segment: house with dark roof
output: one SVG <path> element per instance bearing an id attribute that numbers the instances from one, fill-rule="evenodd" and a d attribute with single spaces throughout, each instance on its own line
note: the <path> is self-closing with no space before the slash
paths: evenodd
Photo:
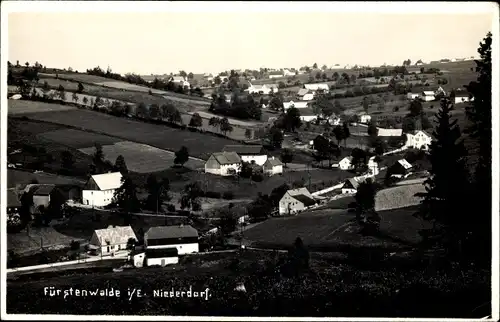
<path id="1" fill-rule="evenodd" d="M 162 226 L 152 227 L 144 234 L 144 243 L 146 251 L 146 258 L 148 257 L 147 252 L 152 250 L 167 249 L 173 248 L 177 250 L 178 255 L 182 255 L 186 254 L 199 252 L 198 231 L 190 225 L 178 225 L 176 226 Z"/>
<path id="2" fill-rule="evenodd" d="M 240 158 L 242 162 L 254 163 L 261 166 L 267 161 L 267 153 L 262 145 L 227 145 L 223 147 L 223 152 L 233 152 L 237 153 Z"/>
<path id="3" fill-rule="evenodd" d="M 205 172 L 223 176 L 228 176 L 237 174 L 241 171 L 242 161 L 239 155 L 235 152 L 216 152 L 211 155 L 205 164 Z"/>
<path id="4" fill-rule="evenodd" d="M 353 178 L 348 178 L 344 183 L 344 184 L 341 189 L 342 194 L 352 194 L 357 192 L 357 189 L 359 185 L 359 182 Z"/>
<path id="5" fill-rule="evenodd" d="M 263 172 L 266 174 L 271 176 L 277 174 L 282 174 L 283 172 L 283 163 L 278 159 L 273 156 L 268 158 L 267 158 L 266 162 L 263 165 Z"/>
<path id="6" fill-rule="evenodd" d="M 392 177 L 400 178 L 407 177 L 410 173 L 411 175 L 412 165 L 405 159 L 400 159 L 391 166 L 389 167 L 387 171 L 391 174 Z"/>
<path id="7" fill-rule="evenodd" d="M 309 191 L 305 188 L 300 188 L 296 189 L 288 190 L 279 201 L 279 215 L 291 215 L 305 210 L 317 204 L 316 200 Z"/>
<path id="8" fill-rule="evenodd" d="M 32 194 L 33 198 L 33 208 L 37 210 L 48 207 L 50 203 L 52 196 L 56 193 L 60 193 L 56 190 L 56 186 L 53 184 L 30 184 L 26 186 L 24 191 Z"/>

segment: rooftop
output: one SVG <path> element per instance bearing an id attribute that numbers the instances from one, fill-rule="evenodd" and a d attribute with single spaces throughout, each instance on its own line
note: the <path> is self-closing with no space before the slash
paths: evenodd
<path id="1" fill-rule="evenodd" d="M 257 155 L 266 154 L 262 145 L 227 145 L 223 147 L 223 152 L 234 152 L 240 155 Z"/>
<path id="2" fill-rule="evenodd" d="M 239 163 L 241 162 L 241 158 L 239 156 L 236 152 L 216 152 L 211 155 L 217 160 L 218 163 L 222 165 L 227 164 L 232 164 Z"/>
<path id="3" fill-rule="evenodd" d="M 198 237 L 198 231 L 190 225 L 178 225 L 176 226 L 163 226 L 151 227 L 145 234 L 145 239 L 156 239 L 173 238 L 194 237 Z"/>

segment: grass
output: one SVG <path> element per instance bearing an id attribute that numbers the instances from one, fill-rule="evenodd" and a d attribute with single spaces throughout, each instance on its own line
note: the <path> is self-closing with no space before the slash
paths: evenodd
<path id="1" fill-rule="evenodd" d="M 224 146 L 235 142 L 227 139 L 205 135 L 201 133 L 180 130 L 160 125 L 151 124 L 123 118 L 119 118 L 101 113 L 85 110 L 75 110 L 58 113 L 38 113 L 30 114 L 29 117 L 34 120 L 50 122 L 72 127 L 104 135 L 112 136 L 123 140 L 146 144 L 162 149 L 174 151 L 179 150 L 183 145 L 188 148 L 190 155 L 206 159 L 215 151 L 221 151 Z"/>
<path id="2" fill-rule="evenodd" d="M 57 231 L 51 227 L 44 227 L 36 228 L 34 227 L 30 229 L 29 234 L 25 231 L 13 234 L 7 234 L 7 249 L 17 252 L 24 252 L 37 251 L 41 249 L 41 247 L 49 247 L 59 245 L 65 245 L 69 247 L 71 242 L 74 238 L 69 237 Z"/>
<path id="3" fill-rule="evenodd" d="M 31 181 L 36 179 L 40 184 L 47 184 L 70 185 L 81 185 L 85 183 L 85 181 L 76 179 L 77 178 L 56 175 L 47 173 L 33 173 L 28 171 L 8 169 L 7 172 L 7 184 L 8 188 L 14 188 L 18 184 L 22 185 L 31 183 Z"/>
<path id="4" fill-rule="evenodd" d="M 47 132 L 38 135 L 43 139 L 52 141 L 62 145 L 70 147 L 74 149 L 92 148 L 93 150 L 95 144 L 107 145 L 111 145 L 120 142 L 121 140 L 113 137 L 92 133 L 87 132 L 74 129 L 67 129 L 63 129 Z"/>
<path id="5" fill-rule="evenodd" d="M 40 102 L 33 101 L 19 100 L 8 100 L 8 115 L 19 115 L 32 113 L 37 112 L 52 112 L 72 110 L 76 110 L 77 108 L 73 106 L 66 105 L 52 104 Z"/>

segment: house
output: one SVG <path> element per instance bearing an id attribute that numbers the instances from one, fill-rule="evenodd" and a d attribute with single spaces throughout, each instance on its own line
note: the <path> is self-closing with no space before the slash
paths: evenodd
<path id="1" fill-rule="evenodd" d="M 413 131 L 409 133 L 406 133 L 407 139 L 406 144 L 405 142 L 405 147 L 419 149 L 428 150 L 430 145 L 432 141 L 432 136 L 428 133 L 422 130 L 416 130 L 418 131 Z"/>
<path id="2" fill-rule="evenodd" d="M 82 191 L 82 203 L 85 205 L 89 205 L 97 207 L 102 207 L 111 204 L 113 200 L 114 196 L 116 190 L 121 187 L 122 183 L 122 176 L 120 172 L 114 172 L 110 173 L 92 175 L 84 187 Z"/>
<path id="3" fill-rule="evenodd" d="M 306 101 L 290 101 L 288 102 L 284 102 L 283 105 L 285 110 L 286 110 L 292 107 L 299 109 L 303 108 L 307 108 L 309 103 Z"/>
<path id="4" fill-rule="evenodd" d="M 371 156 L 369 160 L 367 165 L 371 175 L 375 175 L 374 176 L 379 174 L 379 169 L 377 159 L 379 159 L 375 156 Z"/>
<path id="5" fill-rule="evenodd" d="M 71 185 L 57 185 L 57 188 L 59 192 L 60 191 L 64 198 L 64 200 L 79 201 L 81 200 L 82 192 L 82 188 L 79 186 L 73 185 L 69 184 Z"/>
<path id="6" fill-rule="evenodd" d="M 262 145 L 227 145 L 223 147 L 223 152 L 232 152 L 237 153 L 240 158 L 242 162 L 254 163 L 261 166 L 266 162 L 267 158 L 267 153 Z"/>
<path id="7" fill-rule="evenodd" d="M 39 210 L 43 208 L 47 208 L 50 203 L 51 197 L 55 192 L 55 184 L 28 184 L 23 192 L 30 192 L 33 197 L 33 208 Z"/>
<path id="8" fill-rule="evenodd" d="M 409 74 L 419 74 L 421 73 L 421 69 L 419 68 L 407 68 L 408 75 Z"/>
<path id="9" fill-rule="evenodd" d="M 284 73 L 281 71 L 272 71 L 268 74 L 268 78 L 270 79 L 277 78 L 282 78 L 284 77 Z"/>
<path id="10" fill-rule="evenodd" d="M 456 95 L 454 99 L 454 104 L 458 104 L 467 102 L 471 102 L 474 101 L 474 98 L 470 98 L 469 95 L 461 94 L 460 95 Z"/>
<path id="11" fill-rule="evenodd" d="M 276 93 L 280 90 L 277 84 L 252 85 L 249 81 L 249 87 L 244 91 L 248 91 L 250 95 L 254 93 L 268 95 L 272 93 Z"/>
<path id="12" fill-rule="evenodd" d="M 403 135 L 402 129 L 392 129 L 378 128 L 378 136 L 381 137 L 399 137 Z"/>
<path id="13" fill-rule="evenodd" d="M 223 176 L 228 176 L 233 175 L 240 172 L 242 164 L 242 160 L 238 154 L 234 152 L 216 152 L 211 155 L 205 164 L 205 172 Z"/>
<path id="14" fill-rule="evenodd" d="M 359 185 L 359 182 L 353 178 L 348 178 L 344 183 L 344 184 L 341 189 L 341 193 L 344 194 L 355 194 Z"/>
<path id="15" fill-rule="evenodd" d="M 445 90 L 440 86 L 435 92 L 435 96 L 436 96 L 440 94 L 444 95 L 446 96 L 447 94 Z"/>
<path id="16" fill-rule="evenodd" d="M 283 163 L 278 159 L 273 156 L 274 157 L 269 157 L 263 165 L 263 172 L 268 175 L 281 174 L 283 173 Z"/>
<path id="17" fill-rule="evenodd" d="M 317 117 L 316 113 L 309 109 L 304 109 L 300 111 L 300 117 L 301 121 L 306 122 L 311 122 L 316 121 Z"/>
<path id="18" fill-rule="evenodd" d="M 392 177 L 400 178 L 407 177 L 411 172 L 412 166 L 408 161 L 404 159 L 400 159 L 393 165 L 388 169 L 388 172 L 390 172 Z"/>
<path id="19" fill-rule="evenodd" d="M 339 163 L 339 168 L 342 170 L 351 170 L 354 168 L 352 164 L 352 156 L 350 156 L 343 158 Z"/>
<path id="20" fill-rule="evenodd" d="M 311 91 L 324 91 L 326 94 L 329 90 L 329 85 L 325 83 L 316 83 L 314 84 L 305 84 L 303 88 Z"/>
<path id="21" fill-rule="evenodd" d="M 421 66 L 425 64 L 420 60 L 416 62 L 415 65 L 416 66 Z"/>
<path id="22" fill-rule="evenodd" d="M 294 70 L 286 69 L 284 69 L 283 72 L 283 76 L 285 77 L 289 76 L 293 76 L 297 74 L 296 73 Z"/>
<path id="23" fill-rule="evenodd" d="M 279 203 L 279 215 L 286 215 L 295 214 L 308 208 L 316 204 L 316 200 L 314 198 L 306 188 L 297 188 L 299 189 L 288 190 L 280 200 Z"/>
<path id="24" fill-rule="evenodd" d="M 416 93 L 413 93 L 409 92 L 408 94 L 407 92 L 407 98 L 408 100 L 412 100 L 416 99 L 420 97 L 420 94 Z"/>
<path id="25" fill-rule="evenodd" d="M 171 76 L 168 80 L 168 81 L 173 83 L 177 86 L 188 87 L 190 87 L 190 83 L 187 81 L 186 77 L 180 76 Z"/>
<path id="26" fill-rule="evenodd" d="M 19 214 L 21 206 L 22 206 L 18 196 L 14 190 L 8 189 L 7 190 L 7 215 L 12 215 Z"/>
<path id="27" fill-rule="evenodd" d="M 434 101 L 435 99 L 435 92 L 431 91 L 423 91 L 420 97 L 423 101 Z"/>
<path id="28" fill-rule="evenodd" d="M 151 249 L 146 249 L 144 255 L 144 259 L 148 267 L 153 266 L 163 266 L 177 264 L 179 261 L 178 252 L 177 248 L 161 248 L 157 249 L 153 248 Z"/>
<path id="29" fill-rule="evenodd" d="M 131 226 L 114 226 L 110 225 L 108 228 L 95 230 L 90 240 L 89 244 L 90 248 L 97 249 L 102 255 L 113 254 L 117 251 L 123 250 L 127 250 L 127 244 L 130 239 L 137 241 L 138 240 Z"/>
<path id="30" fill-rule="evenodd" d="M 137 268 L 140 268 L 144 266 L 145 258 L 145 252 L 142 250 L 138 250 L 136 251 L 134 250 L 130 252 L 128 256 L 128 260 L 132 262 L 133 266 Z"/>
<path id="31" fill-rule="evenodd" d="M 175 226 L 162 226 L 152 227 L 144 234 L 144 242 L 146 250 L 147 251 L 151 249 L 164 249 L 173 248 L 177 249 L 178 255 L 181 255 L 199 252 L 198 231 L 189 225 L 179 225 Z"/>
<path id="32" fill-rule="evenodd" d="M 358 114 L 358 118 L 360 123 L 365 124 L 367 124 L 371 122 L 371 116 L 363 112 L 363 113 Z"/>
<path id="33" fill-rule="evenodd" d="M 315 92 L 311 91 L 307 89 L 300 89 L 297 94 L 297 99 L 303 101 L 309 101 L 313 100 L 315 96 Z"/>
<path id="34" fill-rule="evenodd" d="M 314 99 L 315 97 L 315 93 L 309 92 L 311 93 L 308 93 L 303 96 L 302 95 L 302 100 L 305 101 L 310 101 Z"/>

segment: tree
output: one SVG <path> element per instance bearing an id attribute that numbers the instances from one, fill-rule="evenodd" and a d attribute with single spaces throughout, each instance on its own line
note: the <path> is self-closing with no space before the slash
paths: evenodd
<path id="1" fill-rule="evenodd" d="M 84 87 L 82 83 L 80 82 L 78 82 L 78 93 L 83 93 L 84 89 Z"/>
<path id="2" fill-rule="evenodd" d="M 244 136 L 245 134 L 245 138 L 250 139 L 248 140 L 252 139 L 253 135 L 252 134 L 252 130 L 248 128 L 246 128 L 245 131 Z"/>
<path id="3" fill-rule="evenodd" d="M 219 121 L 219 125 L 220 131 L 224 134 L 222 135 L 226 136 L 228 132 L 232 132 L 233 131 L 233 127 L 232 126 L 229 122 L 229 120 L 225 117 Z"/>
<path id="4" fill-rule="evenodd" d="M 456 119 L 451 122 L 451 102 L 444 98 L 441 102 L 441 108 L 436 116 L 437 122 L 433 135 L 435 139 L 431 144 L 429 151 L 429 158 L 431 165 L 430 175 L 424 183 L 427 193 L 420 194 L 423 198 L 420 209 L 417 215 L 426 220 L 433 222 L 433 227 L 422 232 L 427 242 L 431 244 L 437 243 L 443 245 L 452 257 L 461 255 L 462 244 L 468 237 L 470 224 L 468 203 L 470 190 L 465 159 L 466 151 Z"/>
<path id="5" fill-rule="evenodd" d="M 402 129 L 404 133 L 408 133 L 416 130 L 416 121 L 414 117 L 410 117 L 406 116 L 408 117 L 403 118 Z"/>
<path id="6" fill-rule="evenodd" d="M 146 205 L 148 209 L 158 212 L 160 211 L 164 202 L 171 200 L 171 198 L 168 193 L 170 186 L 170 182 L 166 178 L 160 181 L 157 178 L 154 174 L 150 174 L 147 179 L 145 187 L 148 193 L 148 196 L 146 201 Z"/>
<path id="7" fill-rule="evenodd" d="M 380 218 L 375 211 L 375 201 L 376 189 L 375 185 L 370 178 L 369 178 L 364 181 L 359 183 L 355 197 L 356 207 L 356 221 L 360 224 L 362 228 L 362 232 L 368 233 L 369 232 L 371 233 L 379 229 Z"/>
<path id="8" fill-rule="evenodd" d="M 161 114 L 160 107 L 157 105 L 159 104 L 151 104 L 150 108 L 149 109 L 149 117 L 154 120 L 157 119 L 161 119 Z"/>
<path id="9" fill-rule="evenodd" d="M 274 95 L 269 102 L 269 108 L 275 111 L 279 111 L 280 112 L 284 111 L 284 105 L 281 98 L 277 95 Z"/>
<path id="10" fill-rule="evenodd" d="M 63 101 L 65 100 L 65 88 L 61 85 L 59 85 L 57 95 L 58 93 L 58 97 Z"/>
<path id="11" fill-rule="evenodd" d="M 113 170 L 119 172 L 123 175 L 125 175 L 128 173 L 128 169 L 124 158 L 123 155 L 119 155 L 116 159 Z"/>
<path id="12" fill-rule="evenodd" d="M 412 101 L 411 101 L 409 109 L 410 111 L 410 115 L 413 116 L 420 116 L 423 112 L 423 108 L 422 104 L 420 100 L 414 100 Z"/>
<path id="13" fill-rule="evenodd" d="M 82 100 L 82 102 L 85 104 L 83 105 L 87 105 L 88 101 L 88 100 L 87 96 L 84 96 Z"/>
<path id="14" fill-rule="evenodd" d="M 128 214 L 140 210 L 140 203 L 137 197 L 137 186 L 128 175 L 124 175 L 126 176 L 122 176 L 121 182 L 121 186 L 115 190 L 113 201 L 114 203 Z"/>
<path id="15" fill-rule="evenodd" d="M 190 127 L 194 127 L 196 128 L 201 127 L 203 123 L 203 119 L 201 117 L 198 113 L 194 113 L 192 116 L 190 121 L 189 124 Z"/>
<path id="16" fill-rule="evenodd" d="M 314 63 L 313 65 L 313 69 L 317 69 L 318 67 L 317 63 Z"/>
<path id="17" fill-rule="evenodd" d="M 279 128 L 275 127 L 272 127 L 269 131 L 268 135 L 270 143 L 270 145 L 274 148 L 278 149 L 281 148 L 284 137 L 282 132 Z"/>
<path id="18" fill-rule="evenodd" d="M 64 168 L 66 170 L 70 170 L 72 169 L 75 162 L 73 154 L 70 151 L 66 150 L 61 152 L 61 162 L 62 168 Z"/>
<path id="19" fill-rule="evenodd" d="M 211 126 L 215 128 L 215 129 L 219 128 L 220 124 L 220 118 L 216 117 L 211 117 L 213 118 L 210 118 L 209 122 L 209 126 Z"/>
<path id="20" fill-rule="evenodd" d="M 363 102 L 362 101 L 363 108 L 365 112 L 368 112 L 369 108 L 369 102 L 367 98 L 368 97 L 364 97 Z"/>
<path id="21" fill-rule="evenodd" d="M 191 80 L 195 77 L 194 76 L 192 72 L 190 72 L 187 76 L 188 79 Z"/>
<path id="22" fill-rule="evenodd" d="M 104 165 L 105 161 L 104 153 L 102 149 L 102 145 L 98 143 L 95 143 L 94 146 L 95 150 L 93 155 L 92 158 L 94 167 L 95 165 L 96 171 L 101 174 L 104 170 Z"/>
<path id="23" fill-rule="evenodd" d="M 136 243 L 136 239 L 131 237 L 127 241 L 126 249 L 131 251 L 135 250 Z"/>
<path id="24" fill-rule="evenodd" d="M 377 137 L 378 135 L 378 129 L 374 123 L 370 122 L 367 128 L 367 132 L 370 137 Z"/>
<path id="25" fill-rule="evenodd" d="M 77 103 L 79 99 L 78 95 L 75 93 L 72 94 L 72 99 L 74 103 Z"/>
<path id="26" fill-rule="evenodd" d="M 284 163 L 286 169 L 287 163 L 288 163 L 292 162 L 294 156 L 292 151 L 288 149 L 282 149 L 280 157 L 282 162 Z"/>
<path id="27" fill-rule="evenodd" d="M 345 134 L 344 133 L 344 127 L 340 125 L 334 126 L 333 133 L 337 141 L 337 144 L 340 145 L 340 143 L 344 138 Z"/>
<path id="28" fill-rule="evenodd" d="M 233 232 L 236 228 L 237 220 L 233 214 L 230 209 L 224 208 L 226 209 L 223 209 L 219 210 L 219 218 L 220 218 L 219 222 L 221 230 L 223 236 L 227 236 Z"/>
<path id="29" fill-rule="evenodd" d="M 187 148 L 188 147 L 182 146 L 175 154 L 174 164 L 177 165 L 183 166 L 189 159 L 189 152 Z"/>
<path id="30" fill-rule="evenodd" d="M 299 276 L 303 271 L 308 269 L 309 265 L 310 255 L 301 238 L 297 237 L 293 245 L 288 252 L 288 266 L 293 276 Z"/>
<path id="31" fill-rule="evenodd" d="M 33 197 L 33 193 L 29 190 L 30 191 L 24 192 L 21 196 L 20 201 L 21 205 L 20 212 L 21 221 L 23 225 L 24 226 L 28 225 L 31 222 L 32 218 L 32 208 L 34 204 Z"/>
<path id="32" fill-rule="evenodd" d="M 346 141 L 350 136 L 350 131 L 349 127 L 348 122 L 344 122 L 343 125 L 344 142 L 344 146 L 346 146 Z"/>
<path id="33" fill-rule="evenodd" d="M 477 255 L 485 254 L 484 258 L 479 258 L 485 266 L 489 266 L 490 261 L 492 232 L 491 225 L 491 206 L 492 168 L 491 164 L 492 160 L 491 152 L 492 140 L 492 101 L 491 103 L 492 95 L 491 91 L 492 85 L 492 63 L 491 56 L 492 34 L 489 32 L 480 44 L 478 51 L 480 55 L 480 59 L 475 61 L 478 77 L 476 82 L 471 82 L 466 88 L 474 100 L 466 109 L 467 118 L 470 120 L 471 126 L 466 129 L 466 132 L 472 139 L 477 140 L 479 148 L 478 151 L 479 158 L 475 167 L 473 184 L 474 198 L 479 204 L 483 205 L 480 210 L 476 210 L 475 215 L 475 219 L 470 225 L 472 231 L 469 243 L 471 249 L 483 249 L 484 251 Z"/>
<path id="34" fill-rule="evenodd" d="M 148 116 L 148 110 L 146 106 L 142 101 L 137 107 L 136 111 L 136 115 L 140 118 L 147 118 Z"/>
<path id="35" fill-rule="evenodd" d="M 200 182 L 194 182 L 186 185 L 183 190 L 183 195 L 181 196 L 180 203 L 181 209 L 191 209 L 192 211 L 196 211 L 201 210 L 201 204 L 199 199 L 203 196 L 203 192 L 199 183 Z"/>
<path id="36" fill-rule="evenodd" d="M 302 124 L 302 122 L 300 118 L 300 113 L 298 109 L 293 107 L 290 107 L 286 112 L 284 116 L 284 126 L 287 131 L 295 132 L 295 130 L 299 128 Z"/>

